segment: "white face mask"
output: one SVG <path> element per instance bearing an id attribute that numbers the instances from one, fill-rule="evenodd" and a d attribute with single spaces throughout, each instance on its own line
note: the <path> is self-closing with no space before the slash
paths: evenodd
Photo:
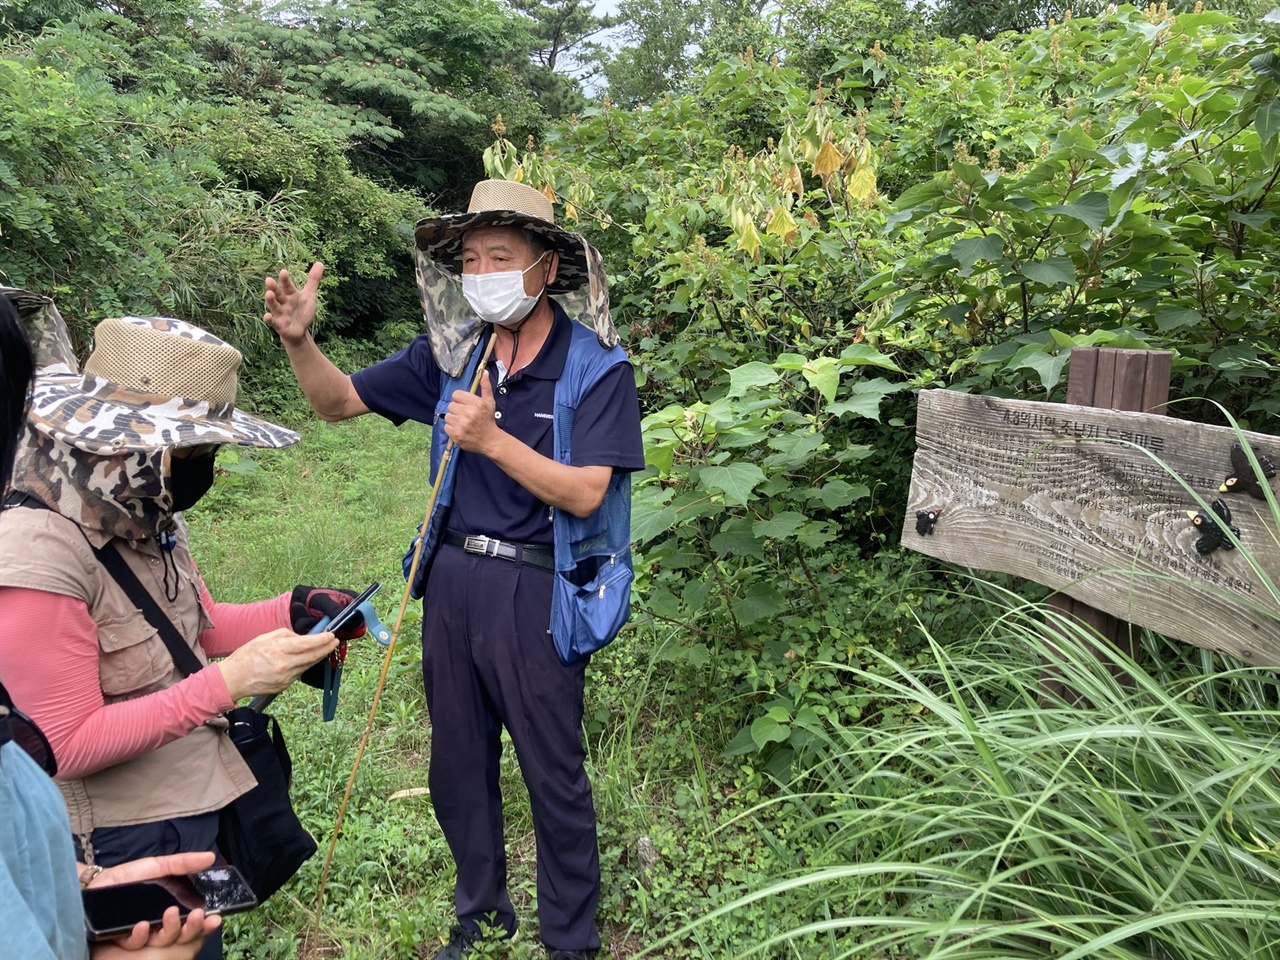
<path id="1" fill-rule="evenodd" d="M 546 255 L 545 253 L 526 270 L 510 270 L 479 274 L 462 274 L 462 289 L 466 299 L 477 316 L 485 322 L 507 328 L 516 327 L 528 317 L 542 295 L 542 290 L 535 296 L 527 296 L 524 286 L 524 274 L 538 265 Z"/>

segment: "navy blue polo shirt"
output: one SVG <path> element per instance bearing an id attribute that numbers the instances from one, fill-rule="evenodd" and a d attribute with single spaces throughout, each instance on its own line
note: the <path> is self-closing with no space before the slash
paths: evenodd
<path id="1" fill-rule="evenodd" d="M 550 510 L 486 457 L 455 448 L 456 473 L 448 529 L 467 535 L 477 534 L 519 543 L 550 544 L 553 540 Z M 644 468 L 638 398 L 631 364 L 621 363 L 612 368 L 584 397 L 575 416 L 571 447 L 571 466 L 605 466 L 631 471 Z M 573 324 L 558 303 L 552 302 L 555 314 L 551 331 L 535 359 L 499 386 L 497 362 L 491 357 L 488 369 L 499 426 L 544 456 L 553 458 L 554 388 L 566 361 Z M 432 424 L 442 379 L 425 334 L 391 357 L 352 375 L 353 387 L 366 407 L 399 425 L 407 420 Z"/>

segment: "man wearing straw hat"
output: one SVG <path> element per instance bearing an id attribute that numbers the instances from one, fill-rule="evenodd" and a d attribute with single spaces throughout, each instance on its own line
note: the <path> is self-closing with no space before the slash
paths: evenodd
<path id="1" fill-rule="evenodd" d="M 598 250 L 555 223 L 552 204 L 541 192 L 520 183 L 491 180 L 476 184 L 467 213 L 423 219 L 415 230 L 416 266 L 428 332 L 388 359 L 348 377 L 325 358 L 309 334 L 324 265 L 314 264 L 302 289 L 284 272 L 267 282 L 265 321 L 280 335 L 303 391 L 320 417 L 333 422 L 374 411 L 398 424 L 410 419 L 432 425 L 433 508 L 417 568 L 413 593 L 423 597 L 423 675 L 433 730 L 429 781 L 433 807 L 456 863 L 456 924 L 436 960 L 463 958 L 487 926 L 513 936 L 517 922 L 507 888 L 499 773 L 502 728 L 512 739 L 529 794 L 536 837 L 540 936 L 552 960 L 585 960 L 600 946 L 594 916 L 601 889 L 596 827 L 581 731 L 585 663 L 591 651 L 610 641 L 626 618 L 630 584 L 629 473 L 644 466 L 635 378 L 609 318 L 606 278 Z M 468 389 L 483 360 L 478 395 Z"/>

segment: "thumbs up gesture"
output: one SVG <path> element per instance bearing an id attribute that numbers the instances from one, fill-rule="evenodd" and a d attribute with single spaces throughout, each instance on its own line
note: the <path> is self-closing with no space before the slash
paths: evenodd
<path id="1" fill-rule="evenodd" d="M 453 393 L 444 421 L 447 435 L 463 450 L 485 454 L 501 431 L 497 425 L 495 401 L 489 375 L 487 370 L 480 378 L 480 393 L 476 395 L 460 390 Z"/>

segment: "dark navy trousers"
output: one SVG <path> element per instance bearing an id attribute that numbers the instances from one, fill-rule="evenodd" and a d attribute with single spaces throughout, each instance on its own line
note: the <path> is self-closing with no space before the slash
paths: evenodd
<path id="1" fill-rule="evenodd" d="M 475 932 L 483 922 L 515 931 L 516 919 L 508 893 L 499 770 L 502 727 L 509 733 L 530 798 L 537 849 L 537 903 L 542 942 L 550 949 L 588 950 L 600 947 L 594 919 L 601 889 L 595 817 L 582 737 L 584 664 L 566 668 L 557 657 L 549 631 L 552 576 L 548 571 L 498 558 L 473 555 L 446 545 L 440 547 L 430 569 L 424 601 L 423 634 L 423 675 L 432 728 L 429 786 L 434 810 L 456 864 L 455 907 L 462 926 Z"/>

